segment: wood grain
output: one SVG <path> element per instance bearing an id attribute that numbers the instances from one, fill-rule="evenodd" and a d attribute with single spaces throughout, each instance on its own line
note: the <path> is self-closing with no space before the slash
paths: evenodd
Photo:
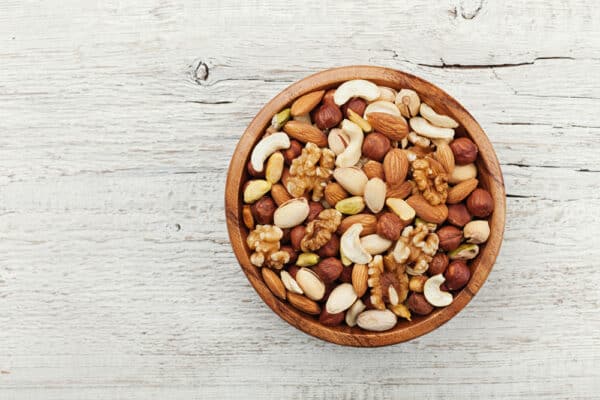
<path id="1" fill-rule="evenodd" d="M 390 10 L 388 2 L 304 2 L 149 0 L 86 2 L 72 0 L 38 2 L 0 1 L 0 246 L 0 399 L 136 399 L 329 398 L 594 399 L 600 391 L 600 301 L 597 238 L 600 234 L 600 116 L 597 111 L 600 94 L 599 7 L 585 0 L 533 0 L 525 2 L 458 0 L 398 2 Z M 498 154 L 507 190 L 507 224 L 502 248 L 489 279 L 466 309 L 437 331 L 405 344 L 375 349 L 344 348 L 319 341 L 291 328 L 264 305 L 241 272 L 229 245 L 222 204 L 228 163 L 241 133 L 263 105 L 292 82 L 329 67 L 367 63 L 395 68 L 423 77 L 453 95 L 481 124 Z"/>

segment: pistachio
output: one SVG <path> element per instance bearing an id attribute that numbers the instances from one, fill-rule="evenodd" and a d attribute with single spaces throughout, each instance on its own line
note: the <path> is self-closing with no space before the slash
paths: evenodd
<path id="1" fill-rule="evenodd" d="M 469 260 L 475 258 L 479 252 L 479 248 L 477 244 L 463 244 L 454 250 L 448 253 L 449 258 L 452 260 Z"/>
<path id="2" fill-rule="evenodd" d="M 335 208 L 342 213 L 348 215 L 354 215 L 359 213 L 365 209 L 365 203 L 363 197 L 359 196 L 354 196 L 339 201 L 336 203 Z"/>
<path id="3" fill-rule="evenodd" d="M 368 121 L 363 118 L 358 114 L 349 108 L 347 111 L 348 119 L 352 122 L 359 126 L 363 131 L 363 132 L 368 133 L 372 131 L 372 127 L 369 123 Z"/>
<path id="4" fill-rule="evenodd" d="M 283 172 L 284 166 L 284 155 L 280 152 L 274 152 L 269 158 L 267 162 L 265 170 L 265 174 L 266 180 L 273 184 L 277 183 L 281 178 Z"/>
<path id="5" fill-rule="evenodd" d="M 315 265 L 319 262 L 319 257 L 317 254 L 313 253 L 303 253 L 299 255 L 295 264 L 301 267 L 307 267 Z"/>
<path id="6" fill-rule="evenodd" d="M 282 128 L 285 123 L 289 121 L 291 116 L 291 110 L 290 108 L 286 108 L 273 116 L 271 124 L 274 128 L 278 130 Z"/>

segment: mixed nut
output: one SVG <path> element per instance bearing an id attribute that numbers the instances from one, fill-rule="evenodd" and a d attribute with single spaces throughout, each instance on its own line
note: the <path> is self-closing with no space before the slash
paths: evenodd
<path id="1" fill-rule="evenodd" d="M 457 294 L 470 280 L 471 272 L 468 262 L 478 255 L 480 246 L 488 240 L 490 229 L 487 219 L 494 211 L 494 202 L 489 192 L 479 186 L 476 163 L 479 147 L 467 137 L 454 137 L 459 124 L 452 118 L 438 113 L 413 90 L 381 87 L 369 81 L 357 79 L 345 82 L 335 89 L 315 91 L 299 97 L 291 106 L 274 115 L 271 125 L 253 149 L 247 168 L 250 178 L 243 188 L 242 220 L 249 232 L 247 239 L 252 264 L 261 268 L 264 281 L 274 295 L 305 313 L 317 316 L 320 323 L 329 326 L 345 324 L 371 331 L 383 331 L 393 328 L 400 317 L 410 321 L 413 315 L 427 315 L 437 307 L 449 306 Z"/>

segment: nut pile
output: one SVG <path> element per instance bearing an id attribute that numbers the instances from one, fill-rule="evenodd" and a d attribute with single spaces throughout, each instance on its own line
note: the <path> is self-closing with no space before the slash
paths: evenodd
<path id="1" fill-rule="evenodd" d="M 489 192 L 479 186 L 476 163 L 479 148 L 468 137 L 454 137 L 459 124 L 449 116 L 439 114 L 412 89 L 395 90 L 364 80 L 350 80 L 335 89 L 311 92 L 295 100 L 292 105 L 273 116 L 272 124 L 253 149 L 247 168 L 250 178 L 243 188 L 243 221 L 249 232 L 247 239 L 251 263 L 261 268 L 265 283 L 275 295 L 305 313 L 317 316 L 320 323 L 329 326 L 345 324 L 371 331 L 383 331 L 393 328 L 400 318 L 410 321 L 413 315 L 427 315 L 437 307 L 447 307 L 471 278 L 469 262 L 478 255 L 480 246 L 488 240 L 490 229 L 487 219 L 493 212 L 494 202 Z"/>

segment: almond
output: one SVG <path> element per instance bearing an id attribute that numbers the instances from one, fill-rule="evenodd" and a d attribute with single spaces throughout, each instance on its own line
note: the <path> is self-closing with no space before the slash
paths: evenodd
<path id="1" fill-rule="evenodd" d="M 290 195 L 282 184 L 276 184 L 272 186 L 271 191 L 271 195 L 277 206 L 279 206 L 287 201 L 292 199 L 292 196 Z"/>
<path id="2" fill-rule="evenodd" d="M 325 199 L 330 206 L 333 207 L 340 201 L 350 196 L 348 193 L 339 183 L 334 182 L 327 185 L 324 191 L 324 195 Z"/>
<path id="3" fill-rule="evenodd" d="M 443 205 L 432 206 L 423 196 L 416 194 L 418 195 L 413 195 L 405 201 L 415 210 L 417 216 L 428 222 L 436 224 L 440 224 L 444 222 L 448 215 L 448 210 L 446 206 L 442 204 Z"/>
<path id="4" fill-rule="evenodd" d="M 321 310 L 319 305 L 314 301 L 302 295 L 297 294 L 292 292 L 288 292 L 287 297 L 288 301 L 296 308 L 301 311 L 312 315 L 316 315 L 320 314 Z"/>
<path id="5" fill-rule="evenodd" d="M 447 199 L 447 204 L 455 204 L 459 203 L 466 198 L 478 187 L 478 181 L 475 177 L 461 182 L 454 186 L 449 189 Z"/>
<path id="6" fill-rule="evenodd" d="M 383 168 L 386 182 L 390 185 L 399 185 L 403 183 L 408 172 L 409 164 L 406 154 L 401 149 L 392 149 L 385 157 L 383 163 Z"/>
<path id="7" fill-rule="evenodd" d="M 377 219 L 374 215 L 370 214 L 357 214 L 344 218 L 338 228 L 338 233 L 342 234 L 349 228 L 354 224 L 359 223 L 363 226 L 363 230 L 361 231 L 360 236 L 364 236 L 375 233 L 377 228 Z"/>
<path id="8" fill-rule="evenodd" d="M 287 299 L 286 298 L 286 290 L 284 284 L 274 271 L 266 267 L 261 269 L 262 276 L 266 284 L 274 295 L 283 300 Z"/>
<path id="9" fill-rule="evenodd" d="M 365 187 L 364 200 L 367 206 L 373 213 L 377 213 L 381 211 L 385 205 L 386 193 L 386 185 L 384 181 L 379 178 L 373 178 L 368 181 Z"/>
<path id="10" fill-rule="evenodd" d="M 309 113 L 311 111 L 317 106 L 323 97 L 325 90 L 321 90 L 306 94 L 295 100 L 291 107 L 291 116 L 297 116 Z"/>
<path id="11" fill-rule="evenodd" d="M 378 178 L 384 180 L 385 180 L 385 177 L 383 169 L 383 165 L 379 162 L 371 160 L 364 164 L 362 168 L 364 173 L 367 175 L 368 179 Z"/>
<path id="12" fill-rule="evenodd" d="M 328 144 L 327 137 L 321 130 L 307 123 L 294 120 L 290 120 L 283 126 L 283 130 L 291 137 L 299 141 L 304 143 L 311 142 L 315 144 L 320 147 L 327 147 Z"/>
<path id="13" fill-rule="evenodd" d="M 351 307 L 357 299 L 357 295 L 352 285 L 347 283 L 343 283 L 339 285 L 332 291 L 327 300 L 325 308 L 329 314 L 336 314 L 344 311 Z"/>
<path id="14" fill-rule="evenodd" d="M 366 292 L 368 284 L 368 269 L 367 265 L 363 264 L 355 264 L 352 270 L 352 285 L 358 297 L 362 297 Z"/>
<path id="15" fill-rule="evenodd" d="M 372 112 L 367 115 L 367 119 L 375 131 L 377 131 L 385 135 L 391 140 L 401 140 L 407 136 L 409 130 L 406 120 L 402 117 L 394 116 L 387 113 L 377 112 Z"/>
<path id="16" fill-rule="evenodd" d="M 386 198 L 395 198 L 404 199 L 412 193 L 413 189 L 413 183 L 410 181 L 406 181 L 399 185 L 388 185 L 386 193 Z"/>
<path id="17" fill-rule="evenodd" d="M 295 278 L 298 284 L 301 288 L 306 296 L 312 300 L 318 301 L 322 299 L 325 293 L 325 284 L 315 272 L 308 268 L 302 267 L 297 273 Z"/>
<path id="18" fill-rule="evenodd" d="M 448 175 L 452 174 L 455 166 L 455 161 L 453 152 L 449 145 L 444 141 L 439 141 L 437 144 L 437 148 L 434 154 L 434 158 L 444 167 L 445 171 Z"/>
<path id="19" fill-rule="evenodd" d="M 242 212 L 242 217 L 245 227 L 250 230 L 254 229 L 255 225 L 254 217 L 253 216 L 250 205 L 244 205 Z"/>

